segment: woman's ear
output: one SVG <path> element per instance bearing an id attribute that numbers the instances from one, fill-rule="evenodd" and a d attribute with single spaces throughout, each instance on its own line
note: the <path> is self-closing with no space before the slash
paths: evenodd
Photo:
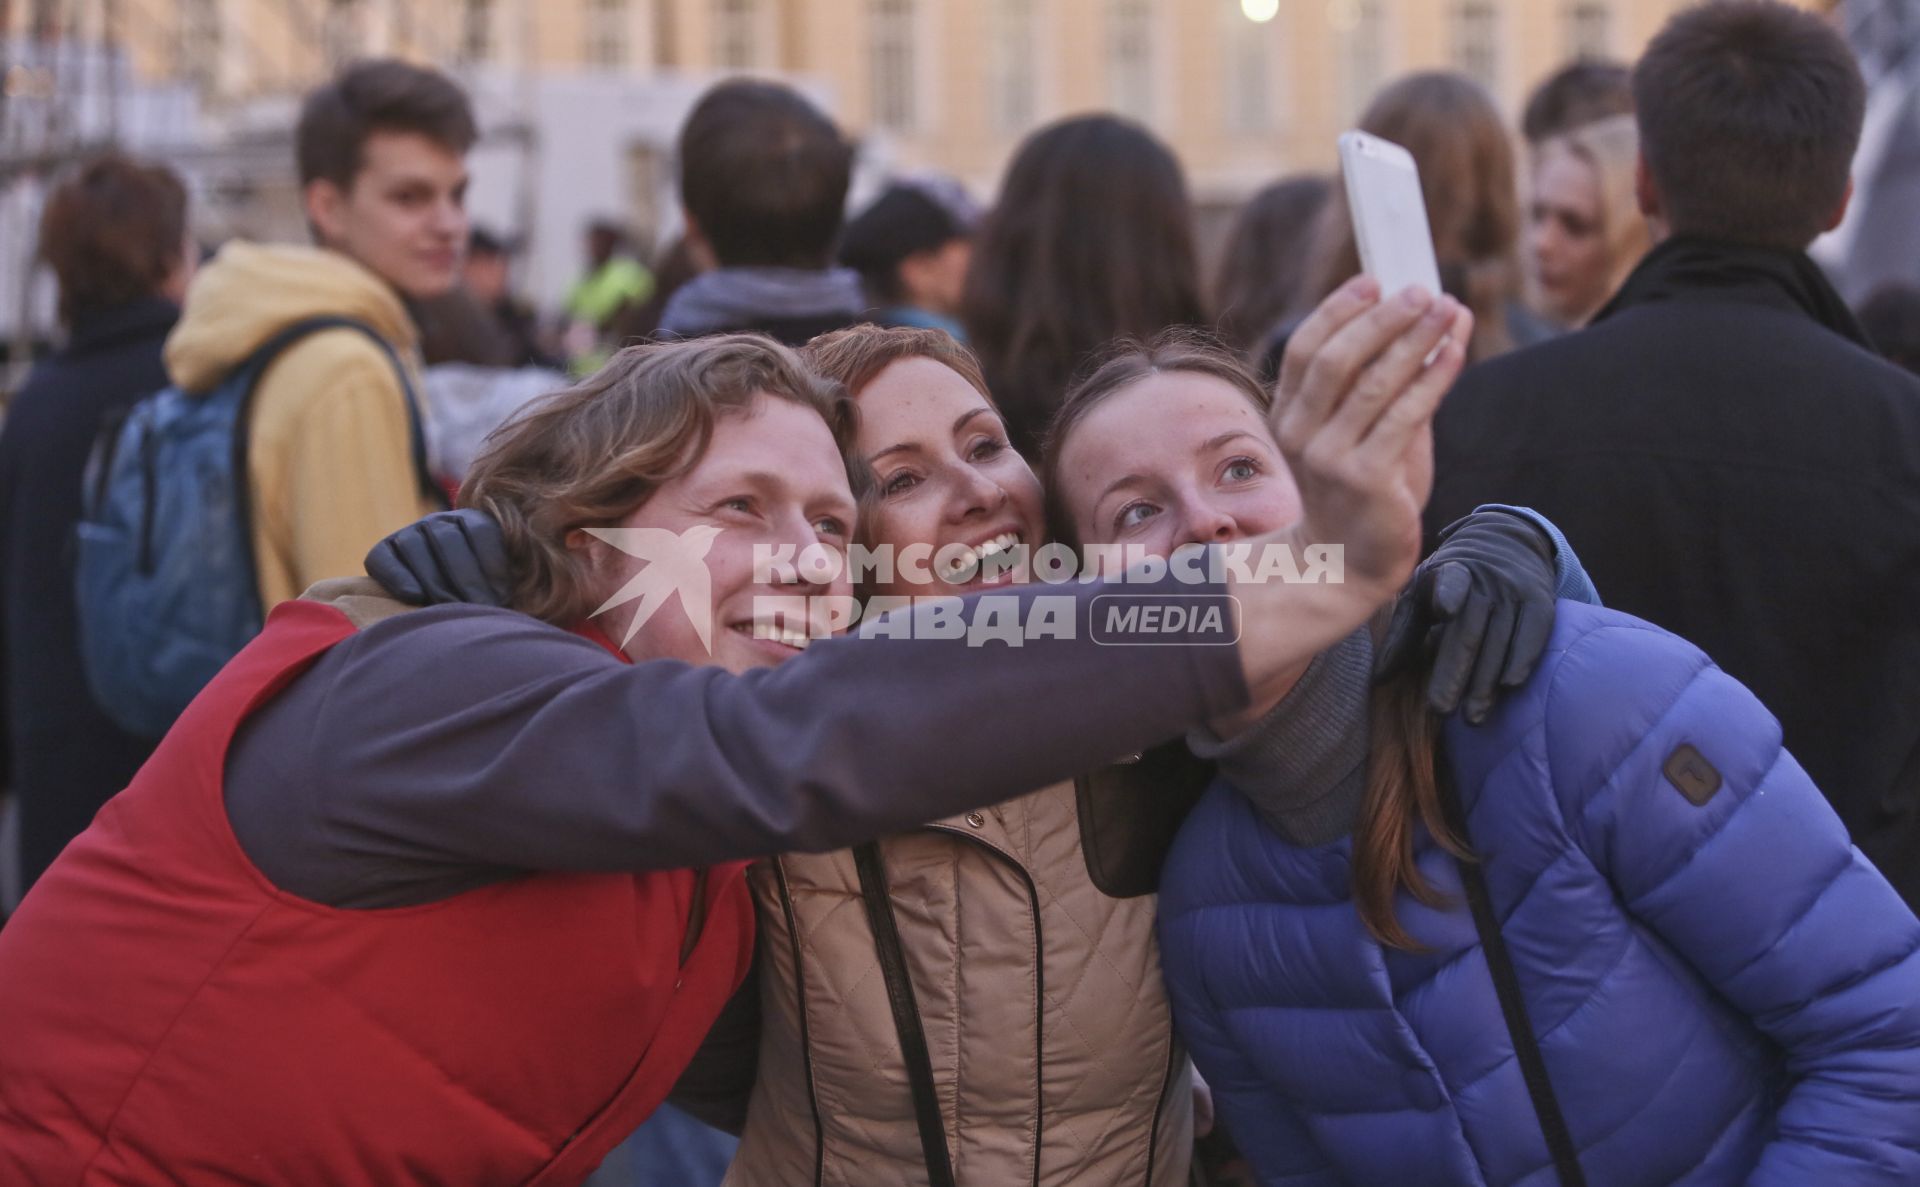
<path id="1" fill-rule="evenodd" d="M 598 576 L 603 574 L 610 559 L 609 554 L 613 551 L 609 545 L 583 528 L 576 528 L 569 531 L 563 540 L 568 553 L 578 560 L 589 575 Z"/>

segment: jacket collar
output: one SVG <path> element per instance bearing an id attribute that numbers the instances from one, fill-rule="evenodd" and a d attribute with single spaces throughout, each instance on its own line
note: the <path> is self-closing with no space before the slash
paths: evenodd
<path id="1" fill-rule="evenodd" d="M 178 319 L 180 312 L 178 305 L 163 297 L 151 296 L 136 299 L 127 303 L 77 319 L 71 330 L 65 350 L 66 354 L 84 354 L 96 352 L 127 341 L 145 338 L 164 338 Z"/>
<path id="2" fill-rule="evenodd" d="M 1706 301 L 1744 303 L 1797 312 L 1866 349 L 1874 349 L 1867 334 L 1820 268 L 1803 252 L 1728 243 L 1692 236 L 1673 236 L 1654 248 L 1631 274 L 1614 297 L 1593 319 L 1595 324 L 1633 307 L 1664 301 Z"/>
<path id="3" fill-rule="evenodd" d="M 844 267 L 816 270 L 762 267 L 724 267 L 704 273 L 676 290 L 663 311 L 660 332 L 688 338 L 770 321 L 809 319 L 855 319 L 866 306 L 858 274 Z"/>

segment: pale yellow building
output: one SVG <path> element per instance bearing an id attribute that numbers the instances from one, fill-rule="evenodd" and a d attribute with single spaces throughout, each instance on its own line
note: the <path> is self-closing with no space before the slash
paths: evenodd
<path id="1" fill-rule="evenodd" d="M 1328 165 L 1335 137 L 1382 82 L 1410 69 L 1455 66 L 1483 79 L 1510 111 L 1542 75 L 1576 53 L 1632 58 L 1681 0 L 92 0 L 69 33 L 114 39 L 127 48 L 144 78 L 193 78 L 215 111 L 236 101 L 304 88 L 342 59 L 363 53 L 398 53 L 453 68 L 471 64 L 544 73 L 590 70 L 688 73 L 746 71 L 810 77 L 825 85 L 841 121 L 904 166 L 946 168 L 982 185 L 991 183 L 1021 136 L 1057 116 L 1105 107 L 1142 119 L 1177 146 L 1204 196 L 1240 192 L 1284 169 Z M 17 32 L 45 13 L 74 11 L 60 3 L 9 4 Z"/>

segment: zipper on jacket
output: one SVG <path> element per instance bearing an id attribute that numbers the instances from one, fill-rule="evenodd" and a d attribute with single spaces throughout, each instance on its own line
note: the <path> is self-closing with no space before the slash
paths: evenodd
<path id="1" fill-rule="evenodd" d="M 1181 1052 L 1180 1045 L 1171 1027 L 1171 1003 L 1169 1003 L 1169 1021 L 1166 1044 L 1166 1062 L 1149 1133 L 1148 1155 L 1144 1187 L 1153 1187 L 1159 1150 L 1158 1144 L 1159 1130 L 1166 1104 L 1173 1086 L 1173 1079 Z"/>
<path id="2" fill-rule="evenodd" d="M 1044 1045 L 1045 1033 L 1044 950 L 1042 917 L 1040 913 L 1037 886 L 1030 871 L 1009 852 L 979 837 L 949 825 L 935 824 L 926 826 L 927 830 L 957 837 L 993 855 L 1016 871 L 1026 885 L 1034 931 L 1033 961 L 1034 973 L 1035 1067 L 1034 1098 L 1035 1113 L 1032 1187 L 1040 1187 L 1040 1153 L 1044 1142 Z"/>
<path id="3" fill-rule="evenodd" d="M 791 892 L 783 864 L 778 857 L 769 861 L 777 880 L 779 896 L 795 970 L 794 985 L 804 1073 L 806 1080 L 808 1101 L 815 1133 L 815 1160 L 814 1187 L 822 1187 L 824 1176 L 824 1128 L 821 1116 L 813 1065 L 805 981 L 806 964 L 799 940 L 796 920 L 792 908 Z"/>

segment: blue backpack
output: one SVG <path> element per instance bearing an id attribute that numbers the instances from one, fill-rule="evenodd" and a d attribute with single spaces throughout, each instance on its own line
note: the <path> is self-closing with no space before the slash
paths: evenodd
<path id="1" fill-rule="evenodd" d="M 423 431 L 412 385 L 391 346 L 366 324 L 342 317 L 317 317 L 298 322 L 272 336 L 211 391 L 196 396 L 173 386 L 134 404 L 123 419 L 104 428 L 87 469 L 83 514 L 77 526 L 76 581 L 81 651 L 87 679 L 97 702 L 118 725 L 139 736 L 159 737 L 215 674 L 261 630 L 264 618 L 254 557 L 248 461 L 249 414 L 254 387 L 269 365 L 283 350 L 312 333 L 333 329 L 356 329 L 381 346 L 400 381 L 408 410 L 414 465 L 424 492 L 444 505 L 444 497 L 426 472 Z"/>

